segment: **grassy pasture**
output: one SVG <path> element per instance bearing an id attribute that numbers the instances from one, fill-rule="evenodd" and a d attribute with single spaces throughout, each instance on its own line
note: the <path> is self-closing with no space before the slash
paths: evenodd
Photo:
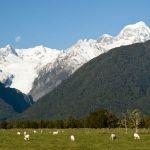
<path id="1" fill-rule="evenodd" d="M 126 133 L 125 135 L 125 130 L 123 129 L 62 129 L 58 131 L 63 131 L 65 132 L 61 132 L 57 135 L 52 135 L 52 132 L 57 130 L 53 129 L 42 129 L 43 133 L 41 133 L 41 129 L 35 130 L 39 132 L 37 133 L 33 133 L 33 129 L 12 129 L 8 130 L 0 130 L 0 150 L 150 150 L 150 130 L 146 129 L 140 129 L 139 133 L 142 139 L 138 140 L 134 140 L 133 137 L 133 130 L 129 130 L 127 135 Z M 31 140 L 27 141 L 24 140 L 23 131 L 28 131 L 26 132 L 30 134 L 30 139 Z M 117 135 L 117 139 L 115 141 L 111 141 L 110 139 L 110 135 L 111 133 L 115 133 Z M 70 140 L 70 136 L 72 133 L 75 137 L 75 142 L 71 142 Z M 17 135 L 17 131 L 21 131 L 21 135 Z"/>

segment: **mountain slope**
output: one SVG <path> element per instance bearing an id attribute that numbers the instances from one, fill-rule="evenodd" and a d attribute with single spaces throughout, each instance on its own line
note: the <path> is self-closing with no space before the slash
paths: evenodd
<path id="1" fill-rule="evenodd" d="M 99 108 L 106 108 L 113 112 L 120 114 L 128 109 L 138 108 L 142 110 L 145 114 L 150 114 L 150 68 L 149 70 L 150 62 L 150 41 L 139 44 L 135 44 L 127 46 L 116 48 L 108 52 L 103 54 L 84 65 L 73 74 L 69 79 L 65 81 L 51 92 L 43 97 L 35 104 L 24 113 L 22 117 L 30 119 L 48 119 L 46 118 L 55 119 L 59 119 L 66 118 L 70 116 L 80 117 L 84 116 L 93 111 Z"/>
<path id="2" fill-rule="evenodd" d="M 6 103 L 3 99 L 0 98 L 0 120 L 7 120 L 5 119 L 10 118 L 16 115 L 17 114 L 10 105 Z"/>
<path id="3" fill-rule="evenodd" d="M 59 85 L 62 81 L 66 79 L 79 68 L 84 64 L 90 60 L 110 50 L 110 49 L 124 45 L 129 45 L 134 43 L 138 43 L 146 41 L 150 39 L 150 29 L 146 24 L 142 22 L 138 22 L 138 23 L 124 27 L 120 33 L 115 37 L 106 34 L 102 35 L 98 40 L 89 39 L 91 40 L 80 40 L 74 45 L 70 48 L 66 50 L 66 53 L 61 54 L 56 60 L 53 64 L 48 64 L 41 69 L 38 75 L 33 84 L 32 91 L 31 89 L 30 93 L 35 99 L 39 99 L 39 98 L 52 90 Z"/>
<path id="4" fill-rule="evenodd" d="M 31 96 L 28 96 L 15 89 L 9 88 L 8 86 L 7 88 L 3 85 L 5 84 L 0 83 L 0 119 L 5 119 L 11 117 L 15 114 L 20 113 L 22 112 L 33 104 L 33 100 L 32 100 Z"/>

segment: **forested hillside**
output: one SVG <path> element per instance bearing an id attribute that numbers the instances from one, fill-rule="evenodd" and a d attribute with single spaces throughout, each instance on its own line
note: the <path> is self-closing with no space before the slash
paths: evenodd
<path id="1" fill-rule="evenodd" d="M 22 117 L 31 119 L 35 118 L 50 119 L 59 119 L 66 118 L 70 116 L 77 117 L 79 118 L 85 116 L 90 112 L 92 112 L 100 108 L 105 108 L 119 115 L 128 109 L 132 109 L 137 108 L 141 110 L 145 114 L 150 114 L 150 68 L 149 70 L 150 62 L 150 40 L 148 42 L 124 46 L 110 50 L 109 52 L 105 53 L 94 59 L 84 65 L 79 69 L 68 79 L 50 93 L 43 97 L 35 104 L 24 113 Z"/>

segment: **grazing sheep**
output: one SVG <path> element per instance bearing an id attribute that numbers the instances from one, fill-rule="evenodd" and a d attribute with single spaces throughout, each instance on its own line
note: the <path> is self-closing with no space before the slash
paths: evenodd
<path id="1" fill-rule="evenodd" d="M 43 133 L 43 130 L 41 130 L 41 133 Z"/>
<path id="2" fill-rule="evenodd" d="M 24 131 L 24 135 L 28 134 L 26 133 L 28 132 Z"/>
<path id="3" fill-rule="evenodd" d="M 116 135 L 115 134 L 111 134 L 110 138 L 112 139 L 110 140 L 115 140 L 116 139 Z"/>
<path id="4" fill-rule="evenodd" d="M 29 140 L 30 135 L 29 134 L 25 134 L 27 135 L 24 135 L 24 140 Z"/>
<path id="5" fill-rule="evenodd" d="M 140 139 L 140 137 L 138 133 L 134 133 L 134 139 Z"/>
<path id="6" fill-rule="evenodd" d="M 58 131 L 54 131 L 53 134 L 53 135 L 57 135 L 58 133 Z"/>
<path id="7" fill-rule="evenodd" d="M 73 141 L 74 143 L 75 139 L 74 135 L 71 135 L 70 137 L 71 141 Z"/>
<path id="8" fill-rule="evenodd" d="M 17 135 L 21 135 L 21 133 L 19 132 L 17 132 Z"/>
<path id="9" fill-rule="evenodd" d="M 37 131 L 35 130 L 32 132 L 37 133 Z"/>

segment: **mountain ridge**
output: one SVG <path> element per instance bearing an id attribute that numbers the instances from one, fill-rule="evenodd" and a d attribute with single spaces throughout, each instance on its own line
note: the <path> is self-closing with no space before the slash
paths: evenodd
<path id="1" fill-rule="evenodd" d="M 101 41 L 98 40 L 98 41 L 91 39 L 80 40 L 74 45 L 67 50 L 66 54 L 63 54 L 63 56 L 57 59 L 52 66 L 48 64 L 42 68 L 40 72 L 39 71 L 39 76 L 34 80 L 32 91 L 31 89 L 30 94 L 34 96 L 37 100 L 38 99 L 58 86 L 62 81 L 66 79 L 79 68 L 84 64 L 90 60 L 100 55 L 109 51 L 110 49 L 124 45 L 128 45 L 133 44 L 139 42 L 147 41 L 150 37 L 150 28 L 143 22 L 138 22 L 138 23 L 124 27 L 119 34 L 115 37 L 110 36 L 105 34 L 101 37 Z M 123 34 L 129 31 L 133 32 L 129 34 L 129 37 L 126 33 L 124 37 Z"/>
<path id="2" fill-rule="evenodd" d="M 122 46 L 123 45 L 129 45 L 135 43 L 142 42 L 146 41 L 150 39 L 150 28 L 143 22 L 139 22 L 135 24 L 128 25 L 122 29 L 120 33 L 116 37 L 105 34 L 101 36 L 98 40 L 91 39 L 87 40 L 88 39 L 80 40 L 72 46 L 64 51 L 60 51 L 55 49 L 51 49 L 43 46 L 37 46 L 33 48 L 23 49 L 18 49 L 14 50 L 10 45 L 7 45 L 6 48 L 0 48 L 0 70 L 2 70 L 1 74 L 3 77 L 0 81 L 1 82 L 5 83 L 5 81 L 9 81 L 9 85 L 8 83 L 7 86 L 13 87 L 21 91 L 26 94 L 31 94 L 36 100 L 47 93 L 52 90 L 60 84 L 85 63 L 101 54 L 106 52 L 113 48 Z M 9 74 L 9 77 L 4 75 Z"/>

